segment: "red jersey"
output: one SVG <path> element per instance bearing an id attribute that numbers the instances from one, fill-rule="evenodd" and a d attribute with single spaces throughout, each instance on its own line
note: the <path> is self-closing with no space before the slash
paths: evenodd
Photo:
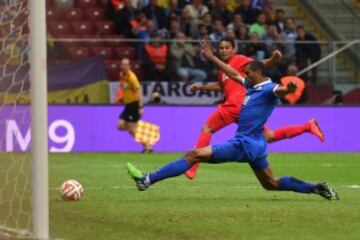
<path id="1" fill-rule="evenodd" d="M 246 92 L 245 88 L 239 83 L 231 79 L 225 74 L 220 70 L 218 72 L 218 80 L 223 87 L 224 91 L 225 98 L 225 102 L 218 107 L 223 109 L 227 112 L 233 114 L 239 114 L 243 100 L 244 96 L 245 96 Z M 247 57 L 243 55 L 235 55 L 229 59 L 228 58 L 227 64 L 236 70 L 241 74 L 244 75 L 244 69 L 243 69 L 245 65 L 254 59 Z"/>

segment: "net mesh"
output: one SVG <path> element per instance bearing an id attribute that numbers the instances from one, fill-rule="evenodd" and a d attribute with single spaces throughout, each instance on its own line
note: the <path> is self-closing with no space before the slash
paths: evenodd
<path id="1" fill-rule="evenodd" d="M 28 58 L 29 50 L 28 39 L 29 35 L 28 20 L 28 9 L 26 0 L 0 0 L 0 108 L 0 238 L 5 235 L 30 236 L 31 224 L 31 187 L 30 156 L 29 152 L 30 144 L 30 119 L 29 80 L 28 76 L 29 70 L 29 63 Z"/>

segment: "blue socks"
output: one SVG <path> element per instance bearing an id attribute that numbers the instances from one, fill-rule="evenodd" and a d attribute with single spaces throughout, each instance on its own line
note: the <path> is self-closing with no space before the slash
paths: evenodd
<path id="1" fill-rule="evenodd" d="M 154 182 L 160 181 L 164 179 L 177 176 L 182 174 L 186 172 L 187 170 L 191 168 L 191 166 L 183 157 L 178 160 L 170 163 L 156 170 L 156 171 L 149 174 L 149 180 L 151 184 L 156 183 Z"/>
<path id="2" fill-rule="evenodd" d="M 314 193 L 315 191 L 316 184 L 306 182 L 297 179 L 293 177 L 284 176 L 286 177 L 281 177 L 279 180 L 279 190 L 287 191 L 291 191 L 303 193 Z"/>

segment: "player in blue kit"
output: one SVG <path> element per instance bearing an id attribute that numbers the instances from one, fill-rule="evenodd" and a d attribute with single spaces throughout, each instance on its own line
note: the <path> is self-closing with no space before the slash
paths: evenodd
<path id="1" fill-rule="evenodd" d="M 271 114 L 275 107 L 277 98 L 292 93 L 296 90 L 296 84 L 291 82 L 286 86 L 281 86 L 274 83 L 265 76 L 265 67 L 261 62 L 253 61 L 246 65 L 245 70 L 246 80 L 235 70 L 214 56 L 206 41 L 202 41 L 202 48 L 206 57 L 213 62 L 228 76 L 246 87 L 247 91 L 239 117 L 237 130 L 234 137 L 230 140 L 224 143 L 191 150 L 183 157 L 162 167 L 151 173 L 144 174 L 138 169 L 130 163 L 127 164 L 128 172 L 135 182 L 138 190 L 142 191 L 147 189 L 153 184 L 164 179 L 181 175 L 189 169 L 194 163 L 209 163 L 242 162 L 250 165 L 260 183 L 266 190 L 291 191 L 302 193 L 311 193 L 318 194 L 323 197 L 330 200 L 339 199 L 338 194 L 325 183 L 311 183 L 287 176 L 275 178 L 267 160 L 266 141 L 263 132 L 263 127 L 268 118 Z"/>

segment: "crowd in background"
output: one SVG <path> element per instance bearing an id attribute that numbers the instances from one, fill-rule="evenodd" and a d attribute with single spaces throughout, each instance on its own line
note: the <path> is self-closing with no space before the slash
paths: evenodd
<path id="1" fill-rule="evenodd" d="M 212 42 L 215 50 L 219 40 L 225 37 L 229 37 L 240 41 L 236 41 L 236 49 L 237 53 L 246 55 L 259 60 L 269 57 L 275 49 L 280 50 L 284 56 L 282 60 L 269 71 L 269 75 L 276 81 L 286 74 L 288 66 L 295 65 L 300 69 L 304 68 L 311 62 L 315 62 L 320 58 L 321 52 L 320 44 L 315 43 L 311 44 L 297 41 L 316 41 L 316 38 L 301 25 L 296 25 L 294 18 L 286 16 L 285 10 L 275 9 L 272 0 L 147 0 L 110 0 L 107 11 L 109 19 L 113 20 L 119 33 L 128 38 L 134 38 L 143 40 L 143 42 L 134 44 L 137 54 L 142 62 L 144 73 L 143 80 L 168 81 L 184 80 L 201 81 L 214 81 L 216 76 L 216 69 L 201 56 L 198 44 L 195 40 L 206 39 Z M 316 81 L 316 69 L 311 72 L 311 76 L 302 76 L 306 80 Z M 163 40 L 175 40 L 167 42 Z"/>

